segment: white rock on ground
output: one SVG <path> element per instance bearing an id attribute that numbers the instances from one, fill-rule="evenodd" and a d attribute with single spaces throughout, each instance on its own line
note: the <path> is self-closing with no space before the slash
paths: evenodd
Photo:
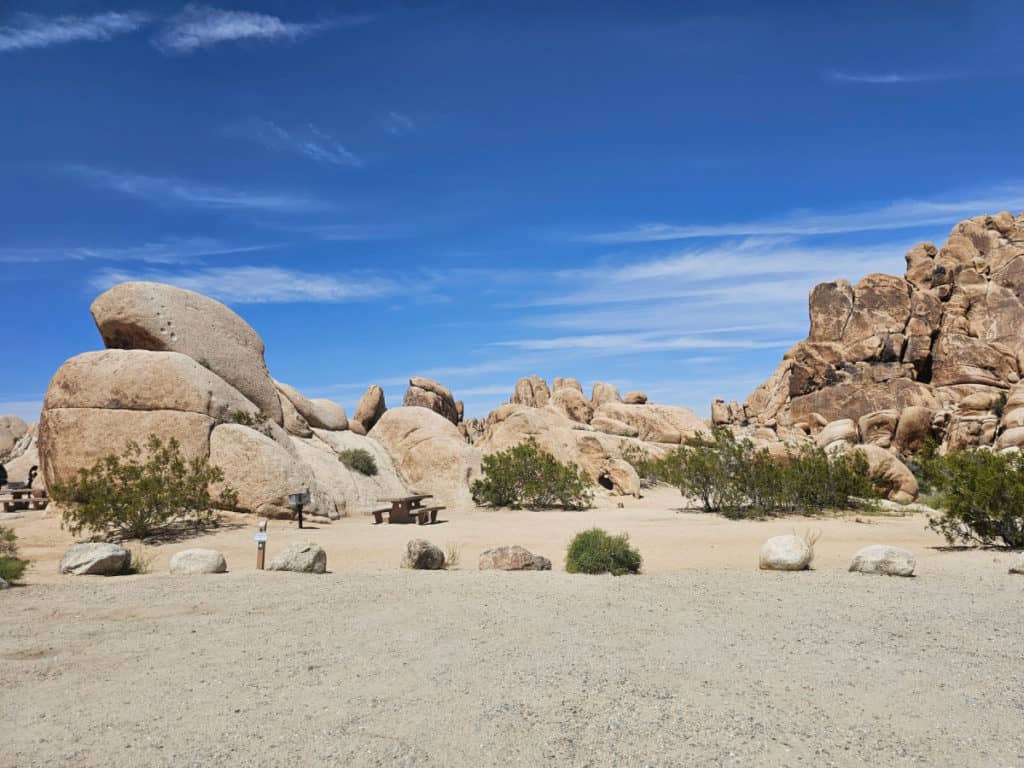
<path id="1" fill-rule="evenodd" d="M 223 573 L 227 571 L 227 564 L 224 555 L 216 550 L 201 548 L 194 548 L 177 552 L 170 561 L 170 573 L 174 575 L 190 575 Z"/>
<path id="2" fill-rule="evenodd" d="M 120 545 L 109 543 L 82 543 L 70 547 L 65 553 L 60 564 L 60 573 L 71 575 L 92 575 L 113 576 L 125 573 L 131 564 L 131 552 Z"/>
<path id="3" fill-rule="evenodd" d="M 1019 574 L 1024 575 L 1024 554 L 1020 554 L 1017 558 L 1011 565 L 1009 569 L 1009 573 L 1014 574 Z"/>
<path id="4" fill-rule="evenodd" d="M 404 551 L 401 563 L 401 568 L 427 570 L 437 570 L 442 569 L 445 563 L 445 555 L 439 547 L 424 539 L 413 539 L 408 542 Z"/>
<path id="5" fill-rule="evenodd" d="M 885 545 L 871 545 L 861 549 L 855 554 L 848 571 L 873 574 L 903 576 L 907 577 L 912 575 L 916 566 L 916 562 L 912 553 L 904 549 Z"/>
<path id="6" fill-rule="evenodd" d="M 770 538 L 761 546 L 759 561 L 759 567 L 763 570 L 771 570 L 792 571 L 805 570 L 809 567 L 813 553 L 811 547 L 804 539 L 794 535 L 782 535 Z"/>
<path id="7" fill-rule="evenodd" d="M 287 571 L 322 574 L 326 572 L 326 552 L 318 545 L 314 543 L 305 543 L 297 542 L 289 546 L 284 552 L 273 558 L 267 566 L 267 570 L 282 571 Z"/>
<path id="8" fill-rule="evenodd" d="M 0 579 L 0 590 L 8 589 L 10 587 L 9 583 L 5 580 L 1 578 Z"/>

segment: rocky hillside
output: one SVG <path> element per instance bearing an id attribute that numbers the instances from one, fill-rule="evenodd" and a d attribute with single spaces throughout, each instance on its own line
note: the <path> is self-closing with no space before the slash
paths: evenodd
<path id="1" fill-rule="evenodd" d="M 870 274 L 854 285 L 842 279 L 815 286 L 809 297 L 809 336 L 789 349 L 773 374 L 741 404 L 714 401 L 711 416 L 715 423 L 748 424 L 774 431 L 818 435 L 829 423 L 851 419 L 855 440 L 907 453 L 929 433 L 949 448 L 988 446 L 1003 449 L 1024 446 L 1024 294 L 1024 217 L 1003 213 L 969 219 L 956 226 L 944 246 L 922 243 L 907 252 L 905 275 Z"/>

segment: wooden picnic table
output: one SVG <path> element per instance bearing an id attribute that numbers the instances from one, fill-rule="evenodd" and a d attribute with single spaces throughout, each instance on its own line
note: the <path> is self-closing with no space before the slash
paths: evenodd
<path id="1" fill-rule="evenodd" d="M 4 512 L 10 512 L 20 509 L 45 509 L 49 500 L 44 491 L 39 491 L 40 496 L 34 495 L 34 489 L 30 487 L 11 487 L 5 486 L 0 489 L 0 501 L 3 505 Z"/>
<path id="2" fill-rule="evenodd" d="M 376 525 L 383 522 L 383 514 L 388 513 L 388 523 L 404 524 L 416 522 L 421 525 L 436 522 L 437 512 L 445 508 L 440 506 L 423 506 L 422 502 L 427 499 L 432 498 L 432 494 L 414 494 L 409 496 L 381 498 L 377 501 L 389 503 L 392 507 L 372 511 Z"/>

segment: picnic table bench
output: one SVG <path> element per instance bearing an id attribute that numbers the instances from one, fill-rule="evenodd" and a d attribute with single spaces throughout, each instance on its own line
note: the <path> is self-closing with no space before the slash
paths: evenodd
<path id="1" fill-rule="evenodd" d="M 11 487 L 5 486 L 0 489 L 0 501 L 3 505 L 4 512 L 10 512 L 20 509 L 34 509 L 38 510 L 45 509 L 48 505 L 49 500 L 44 491 L 35 491 L 30 487 Z"/>
<path id="2" fill-rule="evenodd" d="M 390 503 L 391 507 L 373 510 L 374 524 L 382 524 L 384 513 L 388 514 L 388 522 L 402 524 L 415 522 L 422 526 L 428 523 L 436 523 L 437 513 L 446 508 L 442 506 L 423 506 L 422 502 L 426 499 L 432 498 L 432 494 L 416 494 L 408 496 L 378 499 L 378 501 Z"/>

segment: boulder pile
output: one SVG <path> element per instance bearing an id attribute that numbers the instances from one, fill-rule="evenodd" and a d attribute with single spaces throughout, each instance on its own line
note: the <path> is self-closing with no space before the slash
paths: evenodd
<path id="1" fill-rule="evenodd" d="M 789 349 L 773 374 L 742 403 L 712 402 L 712 422 L 819 435 L 842 423 L 846 441 L 871 445 L 896 454 L 909 454 L 931 435 L 948 450 L 982 447 L 1004 450 L 1024 447 L 1024 264 L 1024 216 L 1004 212 L 959 222 L 943 246 L 921 243 L 907 252 L 904 275 L 869 274 L 853 286 L 843 278 L 816 286 L 809 296 L 809 336 Z"/>
<path id="2" fill-rule="evenodd" d="M 96 298 L 90 311 L 108 349 L 79 355 L 65 362 L 53 377 L 45 397 L 38 435 L 38 458 L 46 485 L 67 480 L 109 453 L 122 453 L 129 442 L 144 443 L 150 434 L 177 441 L 185 458 L 204 458 L 224 470 L 224 481 L 239 492 L 239 510 L 270 517 L 290 517 L 287 495 L 308 490 L 313 501 L 305 510 L 321 523 L 348 514 L 369 512 L 379 497 L 408 493 L 388 453 L 365 435 L 367 421 L 371 425 L 384 409 L 383 397 L 372 403 L 374 388 L 363 398 L 370 401 L 360 413 L 360 431 L 351 431 L 343 407 L 328 400 L 310 400 L 292 386 L 272 379 L 265 362 L 263 340 L 241 317 L 219 302 L 191 291 L 159 283 L 127 281 Z M 338 451 L 359 447 L 373 454 L 379 471 L 371 477 L 347 468 L 338 458 Z"/>

